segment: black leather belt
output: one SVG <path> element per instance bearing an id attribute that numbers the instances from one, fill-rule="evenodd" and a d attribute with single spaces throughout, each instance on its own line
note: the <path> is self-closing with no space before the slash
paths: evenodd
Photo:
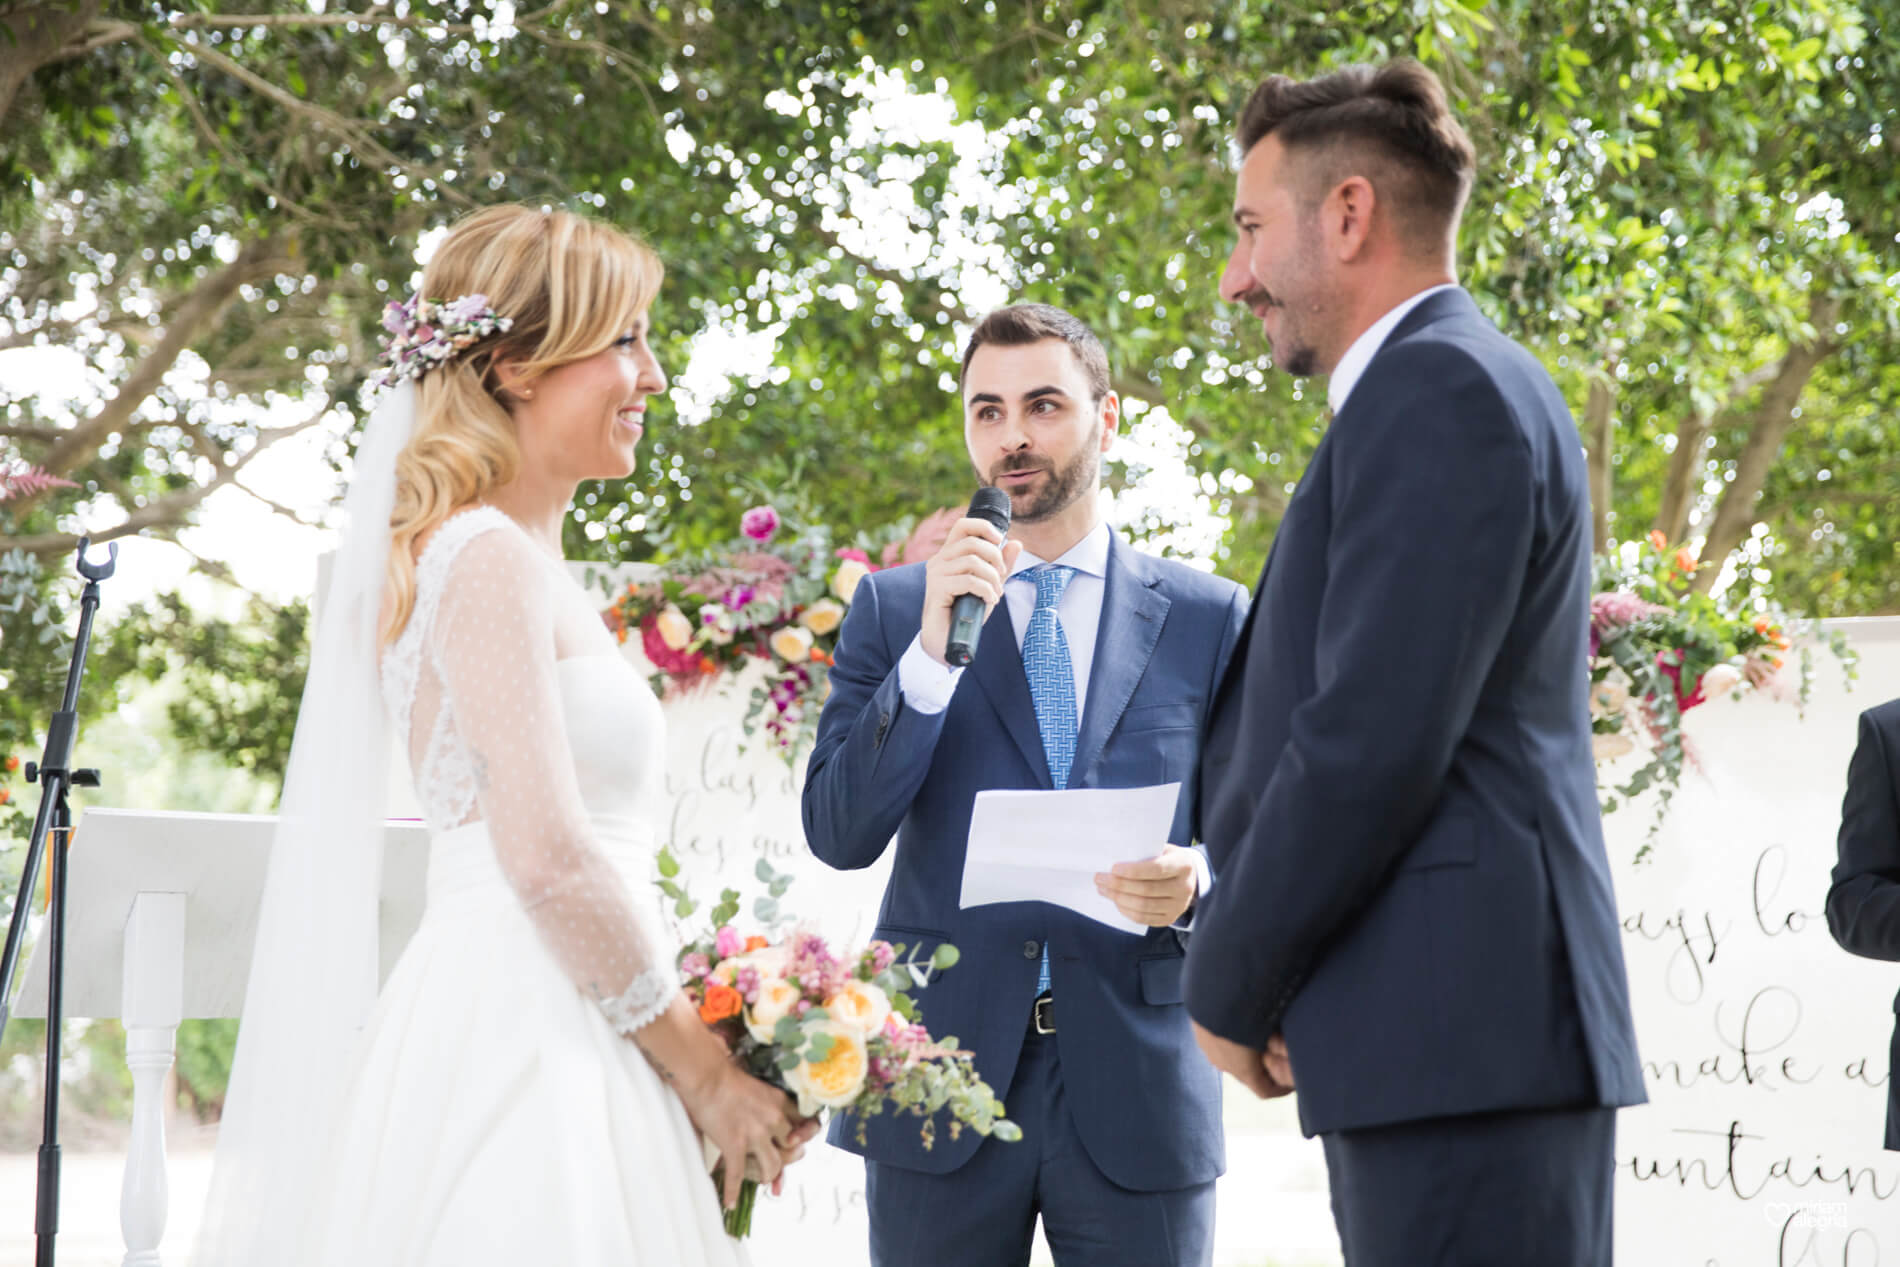
<path id="1" fill-rule="evenodd" d="M 1056 1029 L 1051 995 L 1042 995 L 1036 999 L 1032 1015 L 1034 1031 L 1040 1035 L 1054 1034 Z"/>

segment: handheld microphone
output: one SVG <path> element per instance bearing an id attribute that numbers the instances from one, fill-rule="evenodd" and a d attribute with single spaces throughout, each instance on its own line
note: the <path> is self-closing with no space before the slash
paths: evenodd
<path id="1" fill-rule="evenodd" d="M 966 594 L 956 598 L 953 604 L 950 630 L 946 644 L 945 658 L 950 665 L 961 667 L 972 663 L 977 650 L 985 611 L 984 599 L 976 595 Z M 970 504 L 967 517 L 985 520 L 1006 536 L 1011 522 L 1011 504 L 1008 494 L 992 485 L 978 488 Z"/>

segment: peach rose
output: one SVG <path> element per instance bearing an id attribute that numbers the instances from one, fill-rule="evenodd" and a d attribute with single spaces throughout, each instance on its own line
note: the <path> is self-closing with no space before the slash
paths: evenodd
<path id="1" fill-rule="evenodd" d="M 1634 743 L 1628 736 L 1618 733 L 1593 735 L 1593 751 L 1595 758 L 1599 762 L 1613 760 L 1628 754 L 1634 750 Z"/>
<path id="2" fill-rule="evenodd" d="M 657 615 L 654 625 L 668 649 L 678 651 L 685 649 L 692 640 L 694 632 L 691 622 L 677 606 L 669 605 Z"/>
<path id="3" fill-rule="evenodd" d="M 807 660 L 813 645 L 812 633 L 801 626 L 787 625 L 776 631 L 771 637 L 770 644 L 773 651 L 789 663 L 801 663 Z"/>
<path id="4" fill-rule="evenodd" d="M 790 1013 L 801 997 L 801 990 L 783 980 L 765 979 L 761 983 L 755 1000 L 747 1011 L 746 1025 L 753 1038 L 761 1042 L 771 1043 L 777 1023 Z"/>
<path id="5" fill-rule="evenodd" d="M 1743 682 L 1743 674 L 1733 665 L 1724 663 L 1716 665 L 1704 674 L 1699 689 L 1706 699 L 1712 700 L 1732 693 Z"/>
<path id="6" fill-rule="evenodd" d="M 876 1032 L 893 1010 L 883 989 L 871 983 L 853 980 L 848 982 L 825 1003 L 826 1010 L 833 1017 L 856 1026 L 867 1034 Z"/>
<path id="7" fill-rule="evenodd" d="M 822 1035 L 832 1040 L 827 1055 L 820 1061 L 805 1060 L 786 1074 L 786 1085 L 797 1096 L 801 1114 L 812 1116 L 821 1108 L 844 1108 L 854 1102 L 863 1089 L 869 1065 L 865 1035 L 855 1027 L 842 1022 L 826 1020 L 807 1024 L 804 1029 L 808 1035 Z"/>
<path id="8" fill-rule="evenodd" d="M 858 585 L 870 572 L 868 565 L 856 559 L 846 559 L 833 575 L 830 585 L 831 592 L 843 603 L 849 604 Z"/>
<path id="9" fill-rule="evenodd" d="M 845 614 L 845 608 L 836 600 L 827 598 L 818 601 L 804 612 L 801 623 L 814 634 L 821 636 L 828 634 L 838 628 Z"/>
<path id="10" fill-rule="evenodd" d="M 1624 708 L 1628 700 L 1628 690 L 1619 682 L 1607 680 L 1593 685 L 1591 696 L 1591 710 L 1594 715 L 1604 716 L 1619 712 Z"/>

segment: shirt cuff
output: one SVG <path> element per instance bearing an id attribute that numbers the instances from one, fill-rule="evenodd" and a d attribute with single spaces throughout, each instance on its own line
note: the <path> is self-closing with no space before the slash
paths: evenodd
<path id="1" fill-rule="evenodd" d="M 1193 852 L 1193 861 L 1196 873 L 1196 903 L 1205 898 L 1213 882 L 1210 865 L 1204 852 L 1196 848 Z"/>
<path id="2" fill-rule="evenodd" d="M 929 715 L 941 712 L 948 706 L 964 668 L 945 666 L 934 659 L 922 648 L 920 634 L 912 642 L 900 659 L 898 667 L 898 684 L 906 706 L 919 713 Z"/>
<path id="3" fill-rule="evenodd" d="M 1200 905 L 1204 902 L 1213 882 L 1210 865 L 1204 851 L 1197 848 L 1191 850 L 1196 877 L 1196 891 L 1194 900 L 1173 927 L 1185 930 L 1190 929 L 1195 915 Z"/>

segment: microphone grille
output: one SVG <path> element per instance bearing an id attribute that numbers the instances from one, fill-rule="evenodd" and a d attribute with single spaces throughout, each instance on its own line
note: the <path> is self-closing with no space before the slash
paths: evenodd
<path id="1" fill-rule="evenodd" d="M 993 486 L 984 486 L 977 489 L 969 506 L 968 517 L 985 520 L 1003 532 L 1007 532 L 1011 522 L 1011 503 L 1007 493 Z"/>

